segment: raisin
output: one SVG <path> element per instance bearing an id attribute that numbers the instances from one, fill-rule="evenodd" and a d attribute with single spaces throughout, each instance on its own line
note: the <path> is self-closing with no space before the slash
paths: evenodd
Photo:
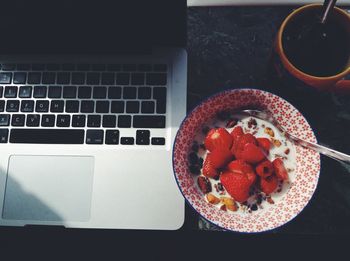
<path id="1" fill-rule="evenodd" d="M 193 152 L 191 153 L 190 153 L 188 157 L 189 159 L 190 164 L 193 165 L 197 164 L 199 159 L 198 158 L 197 154 Z"/>
<path id="2" fill-rule="evenodd" d="M 190 164 L 189 169 L 192 174 L 199 175 L 200 174 L 200 170 L 199 166 L 195 165 L 191 165 Z"/>
<path id="3" fill-rule="evenodd" d="M 217 185 L 219 190 L 222 191 L 224 190 L 222 183 L 218 183 Z"/>
<path id="4" fill-rule="evenodd" d="M 211 129 L 207 126 L 206 126 L 202 128 L 202 133 L 206 135 L 210 130 Z"/>
<path id="5" fill-rule="evenodd" d="M 249 208 L 253 211 L 259 210 L 258 209 L 258 208 L 256 204 L 254 204 Z"/>
<path id="6" fill-rule="evenodd" d="M 204 159 L 200 157 L 198 161 L 198 164 L 201 169 L 203 167 Z"/>
<path id="7" fill-rule="evenodd" d="M 198 185 L 203 194 L 206 194 L 212 191 L 211 183 L 208 178 L 204 177 L 205 176 L 200 176 L 199 178 L 198 176 L 197 183 Z"/>
<path id="8" fill-rule="evenodd" d="M 237 121 L 235 120 L 229 120 L 226 125 L 226 128 L 233 128 L 237 123 Z"/>
<path id="9" fill-rule="evenodd" d="M 193 143 L 193 144 L 191 148 L 193 152 L 198 152 L 199 148 L 199 147 L 198 143 Z"/>

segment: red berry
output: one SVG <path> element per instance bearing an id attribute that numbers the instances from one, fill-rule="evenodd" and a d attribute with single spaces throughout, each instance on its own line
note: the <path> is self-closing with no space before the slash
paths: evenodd
<path id="1" fill-rule="evenodd" d="M 237 126 L 231 131 L 230 135 L 232 136 L 233 140 L 233 142 L 237 141 L 239 137 L 240 137 L 244 134 L 243 130 L 241 126 Z"/>
<path id="2" fill-rule="evenodd" d="M 264 153 L 263 152 L 259 147 L 252 143 L 247 143 L 249 144 L 246 144 L 243 150 L 238 156 L 242 159 L 249 163 L 254 164 L 258 163 L 264 159 L 265 157 Z"/>
<path id="3" fill-rule="evenodd" d="M 212 191 L 211 183 L 209 179 L 205 177 L 201 176 L 199 176 L 197 180 L 197 183 L 199 187 L 203 194 L 206 194 Z"/>
<path id="4" fill-rule="evenodd" d="M 234 173 L 230 171 L 224 171 L 220 176 L 220 180 L 222 184 L 226 190 L 235 200 L 239 202 L 243 202 L 247 200 L 249 196 L 249 191 L 251 184 L 251 182 L 245 174 L 241 173 Z"/>
<path id="5" fill-rule="evenodd" d="M 261 189 L 264 193 L 268 195 L 274 192 L 276 189 L 278 185 L 278 180 L 276 176 L 272 175 L 266 178 L 261 178 L 260 181 L 260 185 Z"/>
<path id="6" fill-rule="evenodd" d="M 255 138 L 252 134 L 248 133 L 242 135 L 234 142 L 231 150 L 235 157 L 239 159 L 241 158 L 241 154 L 246 144 L 251 143 L 257 145 L 257 142 Z"/>
<path id="7" fill-rule="evenodd" d="M 263 150 L 267 153 L 269 153 L 269 151 L 271 147 L 271 143 L 269 139 L 267 138 L 257 138 L 257 141 L 260 148 L 265 149 Z"/>
<path id="8" fill-rule="evenodd" d="M 274 168 L 272 164 L 269 160 L 266 160 L 262 162 L 256 167 L 256 172 L 260 177 L 265 178 L 272 175 L 274 171 Z"/>
<path id="9" fill-rule="evenodd" d="M 276 158 L 272 163 L 277 177 L 282 180 L 288 180 L 288 173 L 285 167 L 282 159 L 280 158 Z"/>
<path id="10" fill-rule="evenodd" d="M 230 150 L 229 149 L 224 147 L 224 148 L 217 149 L 213 150 L 210 154 L 212 164 L 214 168 L 219 169 L 217 168 L 222 168 L 226 166 L 226 164 L 232 160 L 233 156 Z"/>
<path id="11" fill-rule="evenodd" d="M 245 174 L 250 172 L 254 172 L 253 168 L 247 163 L 243 160 L 234 160 L 229 163 L 227 167 L 231 172 L 238 172 L 243 173 Z"/>
<path id="12" fill-rule="evenodd" d="M 251 185 L 253 185 L 255 183 L 256 179 L 256 174 L 253 172 L 248 172 L 247 175 L 248 180 L 249 180 Z"/>
<path id="13" fill-rule="evenodd" d="M 210 151 L 211 153 L 214 149 L 218 149 L 225 148 L 230 149 L 232 145 L 232 138 L 231 136 L 225 128 L 220 128 L 216 129 L 211 129 L 208 133 L 206 137 L 204 142 L 206 149 Z"/>
<path id="14" fill-rule="evenodd" d="M 213 165 L 211 159 L 211 153 L 208 153 L 203 164 L 203 166 L 202 171 L 204 176 L 211 178 L 213 178 L 217 177 L 219 173 Z"/>

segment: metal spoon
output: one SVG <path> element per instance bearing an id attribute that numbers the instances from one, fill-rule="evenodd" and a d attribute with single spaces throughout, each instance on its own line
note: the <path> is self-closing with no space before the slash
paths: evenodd
<path id="1" fill-rule="evenodd" d="M 323 11 L 324 9 L 323 15 L 321 20 L 321 24 L 325 24 L 327 20 L 329 12 L 331 11 L 329 10 L 332 10 L 335 5 L 335 4 L 337 0 L 325 0 L 323 6 Z"/>
<path id="2" fill-rule="evenodd" d="M 241 117 L 247 117 L 251 116 L 267 121 L 271 123 L 283 133 L 284 133 L 285 137 L 296 144 L 313 150 L 317 152 L 337 160 L 345 162 L 350 163 L 350 155 L 345 154 L 343 153 L 312 142 L 307 141 L 293 135 L 286 131 L 273 117 L 270 113 L 264 111 L 254 110 L 244 110 L 242 111 L 234 112 L 234 115 Z"/>

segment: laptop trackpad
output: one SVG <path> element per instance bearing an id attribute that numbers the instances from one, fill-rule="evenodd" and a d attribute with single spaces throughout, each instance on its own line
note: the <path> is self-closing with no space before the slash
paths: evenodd
<path id="1" fill-rule="evenodd" d="M 93 179 L 94 163 L 94 158 L 89 156 L 31 156 L 15 155 L 10 157 L 9 161 L 4 206 L 2 215 L 3 219 L 54 221 L 87 221 L 90 217 L 90 211 Z"/>

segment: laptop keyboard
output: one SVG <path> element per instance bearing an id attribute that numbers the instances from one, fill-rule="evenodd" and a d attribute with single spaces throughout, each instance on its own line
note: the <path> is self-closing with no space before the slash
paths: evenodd
<path id="1" fill-rule="evenodd" d="M 1 64 L 0 79 L 0 143 L 66 144 L 78 144 L 165 145 L 165 137 L 153 136 L 151 129 L 164 129 L 166 124 L 167 64 L 21 64 Z M 120 137 L 120 129 L 131 128 L 137 129 L 134 137 Z"/>

